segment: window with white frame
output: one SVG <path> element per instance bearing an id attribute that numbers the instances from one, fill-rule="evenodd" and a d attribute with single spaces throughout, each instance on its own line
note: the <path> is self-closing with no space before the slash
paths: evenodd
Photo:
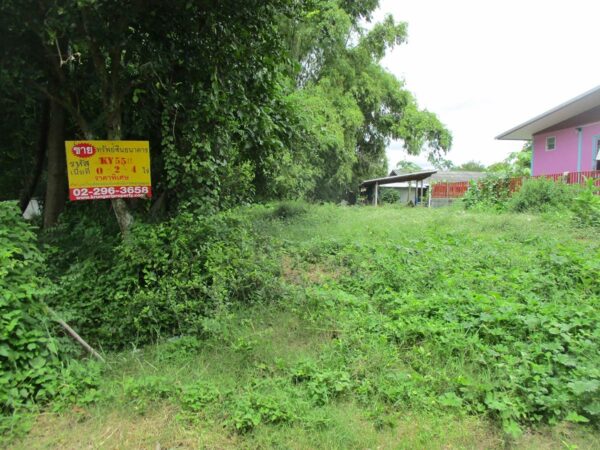
<path id="1" fill-rule="evenodd" d="M 556 146 L 556 137 L 554 136 L 550 136 L 546 137 L 546 148 L 545 146 L 546 151 L 548 151 L 555 150 Z"/>

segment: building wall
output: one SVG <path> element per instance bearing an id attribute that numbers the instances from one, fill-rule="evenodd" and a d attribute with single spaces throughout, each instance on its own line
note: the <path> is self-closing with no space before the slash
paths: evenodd
<path id="1" fill-rule="evenodd" d="M 432 198 L 431 201 L 430 206 L 433 208 L 443 207 L 452 205 L 455 201 L 459 201 L 462 199 L 454 198 Z"/>
<path id="2" fill-rule="evenodd" d="M 593 160 L 595 159 L 596 155 L 594 146 L 597 145 L 597 139 L 600 138 L 600 123 L 594 124 L 582 127 L 582 152 L 581 171 L 585 171 L 594 170 L 595 165 Z"/>
<path id="3" fill-rule="evenodd" d="M 600 123 L 581 126 L 581 135 L 580 137 L 579 127 L 575 127 L 549 132 L 538 134 L 534 136 L 533 169 L 532 174 L 533 176 L 569 172 L 588 171 L 593 169 L 593 154 L 596 138 L 600 136 Z M 555 150 L 546 150 L 546 138 L 553 135 L 556 139 Z M 579 148 L 581 144 L 581 156 L 579 153 Z"/>
<path id="4" fill-rule="evenodd" d="M 578 132 L 575 127 L 546 133 L 542 133 L 534 136 L 533 170 L 532 175 L 536 176 L 541 175 L 577 171 L 578 145 Z M 546 150 L 546 137 L 554 136 L 556 140 L 555 150 Z"/>

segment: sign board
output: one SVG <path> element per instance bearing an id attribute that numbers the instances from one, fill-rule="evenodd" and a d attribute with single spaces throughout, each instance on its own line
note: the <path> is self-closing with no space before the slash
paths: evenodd
<path id="1" fill-rule="evenodd" d="M 151 197 L 151 187 L 149 145 L 149 141 L 110 141 L 89 140 L 85 141 L 65 141 L 70 200 L 85 200 L 118 198 Z"/>

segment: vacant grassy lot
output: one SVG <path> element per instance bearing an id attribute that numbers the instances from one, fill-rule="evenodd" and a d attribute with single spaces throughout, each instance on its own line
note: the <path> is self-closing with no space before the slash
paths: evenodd
<path id="1" fill-rule="evenodd" d="M 290 204 L 249 210 L 256 232 L 269 241 L 268 251 L 281 263 L 282 298 L 275 304 L 258 304 L 226 309 L 204 323 L 204 336 L 183 336 L 157 345 L 108 355 L 108 367 L 90 363 L 70 367 L 61 399 L 40 414 L 20 418 L 14 425 L 31 427 L 26 437 L 6 443 L 15 448 L 370 448 L 600 448 L 600 434 L 595 430 L 600 412 L 600 282 L 600 241 L 589 230 L 572 228 L 562 217 L 471 213 L 457 209 L 349 208 Z"/>

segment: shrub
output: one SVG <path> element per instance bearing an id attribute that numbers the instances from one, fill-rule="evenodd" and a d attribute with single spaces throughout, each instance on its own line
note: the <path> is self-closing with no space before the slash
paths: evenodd
<path id="1" fill-rule="evenodd" d="M 295 418 L 294 409 L 286 394 L 287 393 L 278 386 L 270 386 L 271 393 L 266 393 L 254 390 L 259 387 L 254 385 L 252 390 L 230 399 L 232 412 L 229 420 L 234 429 L 240 433 L 245 433 L 251 431 L 260 424 L 270 424 L 289 423 L 293 422 Z"/>
<path id="2" fill-rule="evenodd" d="M 400 193 L 395 189 L 387 188 L 383 188 L 380 192 L 380 201 L 383 203 L 395 204 L 399 203 L 400 199 Z"/>
<path id="3" fill-rule="evenodd" d="M 60 370 L 56 380 L 48 385 L 52 391 L 55 391 L 57 395 L 52 404 L 54 410 L 60 410 L 74 404 L 81 405 L 88 405 L 103 399 L 106 394 L 102 394 L 100 384 L 107 366 L 95 360 L 80 361 L 72 360 Z"/>
<path id="4" fill-rule="evenodd" d="M 471 181 L 468 189 L 464 197 L 464 204 L 467 209 L 474 208 L 502 210 L 505 208 L 505 205 L 510 196 L 510 177 L 502 175 L 489 175 L 476 181 Z"/>
<path id="5" fill-rule="evenodd" d="M 152 342 L 165 337 L 186 335 L 193 336 L 203 332 L 202 320 L 218 310 L 236 304 L 276 298 L 279 291 L 277 277 L 280 265 L 263 250 L 263 243 L 255 237 L 251 224 L 245 215 L 234 211 L 209 216 L 196 216 L 191 213 L 183 213 L 162 224 L 138 224 L 132 229 L 128 238 L 108 250 L 94 256 L 75 259 L 59 279 L 60 288 L 50 301 L 65 313 L 86 338 L 107 348 L 122 348 L 127 346 Z"/>
<path id="6" fill-rule="evenodd" d="M 508 202 L 508 209 L 515 212 L 545 212 L 553 210 L 565 210 L 570 207 L 579 188 L 541 177 L 525 180 L 520 190 L 514 193 L 513 197 Z"/>
<path id="7" fill-rule="evenodd" d="M 168 341 L 157 347 L 156 356 L 158 361 L 165 362 L 174 362 L 189 359 L 196 355 L 201 348 L 201 342 L 196 336 L 177 336 L 168 340 Z"/>
<path id="8" fill-rule="evenodd" d="M 274 209 L 272 214 L 273 218 L 284 220 L 288 220 L 292 218 L 306 214 L 308 210 L 307 206 L 305 203 L 298 201 L 285 201 L 279 203 Z"/>
<path id="9" fill-rule="evenodd" d="M 572 206 L 572 209 L 575 214 L 574 217 L 576 222 L 581 225 L 588 226 L 593 226 L 600 227 L 600 188 L 595 184 L 599 181 L 591 178 L 586 181 L 586 188 L 580 191 L 578 195 L 574 199 Z"/>
<path id="10" fill-rule="evenodd" d="M 180 397 L 180 402 L 185 411 L 198 412 L 202 410 L 212 403 L 216 402 L 220 397 L 220 393 L 218 389 L 209 383 L 203 382 L 197 382 L 193 384 L 183 387 Z"/>
<path id="11" fill-rule="evenodd" d="M 50 289 L 49 281 L 42 277 L 44 259 L 36 245 L 36 238 L 31 227 L 21 218 L 16 203 L 0 202 L 0 407 L 3 413 L 11 412 L 19 407 L 29 405 L 38 397 L 46 397 L 50 395 L 45 385 L 56 378 L 58 365 L 56 342 L 47 333 L 45 323 L 45 312 L 41 299 Z"/>

